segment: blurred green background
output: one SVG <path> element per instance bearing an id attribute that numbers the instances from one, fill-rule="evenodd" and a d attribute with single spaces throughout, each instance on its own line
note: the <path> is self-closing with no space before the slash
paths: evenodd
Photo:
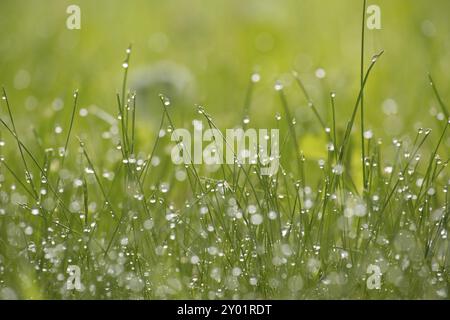
<path id="1" fill-rule="evenodd" d="M 329 118 L 329 91 L 337 91 L 338 119 L 344 126 L 356 99 L 359 79 L 360 33 L 362 0 L 300 0 L 144 1 L 71 1 L 51 0 L 45 1 L 1 0 L 0 7 L 0 81 L 7 89 L 19 121 L 25 129 L 32 123 L 41 134 L 53 129 L 46 120 L 65 124 L 71 108 L 72 91 L 80 89 L 80 107 L 89 110 L 102 110 L 115 115 L 117 110 L 115 94 L 120 91 L 123 72 L 121 65 L 129 42 L 133 44 L 129 83 L 130 90 L 138 90 L 139 123 L 142 137 L 157 126 L 161 109 L 157 98 L 159 93 L 165 93 L 172 99 L 178 124 L 188 126 L 195 114 L 195 104 L 204 104 L 222 127 L 239 123 L 250 75 L 259 71 L 261 79 L 254 92 L 251 109 L 252 124 L 268 127 L 282 107 L 272 85 L 280 78 L 286 88 L 287 97 L 302 131 L 320 130 L 291 76 L 291 70 L 297 70 L 323 116 Z M 433 126 L 436 122 L 433 117 L 438 109 L 427 80 L 427 72 L 432 72 L 445 101 L 448 97 L 450 70 L 450 2 L 446 0 L 370 0 L 367 5 L 376 4 L 381 8 L 382 30 L 367 30 L 366 47 L 367 65 L 372 55 L 384 49 L 385 53 L 370 79 L 366 94 L 367 128 L 374 129 L 376 136 L 399 136 L 419 126 Z M 67 8 L 71 3 L 81 7 L 81 30 L 66 29 Z M 87 117 L 76 122 L 90 134 L 102 129 Z M 315 76 L 316 70 L 322 68 L 327 73 L 321 80 Z"/>

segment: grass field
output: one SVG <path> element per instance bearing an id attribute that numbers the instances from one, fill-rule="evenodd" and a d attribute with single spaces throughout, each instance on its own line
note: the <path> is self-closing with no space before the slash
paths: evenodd
<path id="1" fill-rule="evenodd" d="M 81 10 L 81 30 L 66 29 L 68 1 L 33 2 L 20 0 L 0 2 L 0 83 L 3 87 L 0 112 L 0 299 L 431 299 L 447 299 L 450 290 L 449 195 L 450 118 L 449 113 L 450 30 L 449 1 L 364 0 L 200 1 L 76 1 Z M 200 120 L 208 128 L 271 128 L 280 130 L 280 169 L 272 176 L 260 175 L 260 164 L 193 165 L 175 165 L 171 159 L 171 134 L 180 127 L 192 131 Z M 365 28 L 367 17 L 362 7 L 373 4 L 381 7 L 381 30 Z M 79 274 L 80 287 L 68 288 L 69 269 Z"/>

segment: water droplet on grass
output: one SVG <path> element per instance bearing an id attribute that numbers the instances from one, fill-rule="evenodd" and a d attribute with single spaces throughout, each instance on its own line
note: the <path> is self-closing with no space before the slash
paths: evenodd
<path id="1" fill-rule="evenodd" d="M 254 225 L 260 225 L 263 221 L 263 216 L 259 214 L 253 214 L 251 217 L 251 223 Z"/>
<path id="2" fill-rule="evenodd" d="M 153 220 L 149 219 L 147 220 L 145 220 L 143 224 L 144 229 L 149 230 L 151 230 L 152 229 L 154 225 Z"/>
<path id="3" fill-rule="evenodd" d="M 315 72 L 315 76 L 320 79 L 321 79 L 325 78 L 326 74 L 326 71 L 322 68 L 318 68 Z"/>
<path id="4" fill-rule="evenodd" d="M 193 265 L 199 264 L 200 260 L 200 259 L 197 255 L 193 255 L 190 259 L 191 264 L 195 264 Z"/>
<path id="5" fill-rule="evenodd" d="M 384 168 L 384 172 L 388 174 L 389 174 L 393 172 L 393 167 L 391 166 L 387 166 Z"/>
<path id="6" fill-rule="evenodd" d="M 28 235 L 32 235 L 33 233 L 33 228 L 31 226 L 27 226 L 24 231 L 25 234 Z"/>
<path id="7" fill-rule="evenodd" d="M 275 86 L 274 84 L 274 89 L 277 91 L 281 91 L 283 88 L 283 86 L 280 81 L 276 81 Z"/>
<path id="8" fill-rule="evenodd" d="M 169 184 L 165 183 L 161 183 L 160 187 L 160 191 L 163 193 L 167 193 L 169 190 Z"/>
<path id="9" fill-rule="evenodd" d="M 63 130 L 61 126 L 57 125 L 54 130 L 56 134 L 61 134 Z"/>
<path id="10" fill-rule="evenodd" d="M 277 213 L 274 211 L 270 211 L 268 214 L 268 218 L 271 220 L 275 220 L 277 217 Z"/>
<path id="11" fill-rule="evenodd" d="M 242 272 L 241 268 L 237 267 L 234 267 L 232 270 L 232 275 L 236 277 L 240 276 L 242 273 Z"/>
<path id="12" fill-rule="evenodd" d="M 261 78 L 259 74 L 257 73 L 253 73 L 251 77 L 251 80 L 254 84 L 255 83 L 259 82 Z"/>
<path id="13" fill-rule="evenodd" d="M 88 110 L 86 108 L 82 108 L 81 110 L 80 108 L 79 115 L 82 117 L 86 117 L 88 114 Z"/>
<path id="14" fill-rule="evenodd" d="M 214 246 L 211 246 L 210 248 L 209 246 L 207 250 L 210 255 L 214 255 L 213 256 L 218 254 L 219 252 L 218 248 Z"/>
<path id="15" fill-rule="evenodd" d="M 334 166 L 332 172 L 337 175 L 342 175 L 342 174 L 344 171 L 344 166 L 340 164 L 338 164 Z"/>
<path id="16" fill-rule="evenodd" d="M 364 132 L 364 138 L 368 140 L 372 139 L 373 135 L 373 132 L 370 130 L 368 130 Z"/>

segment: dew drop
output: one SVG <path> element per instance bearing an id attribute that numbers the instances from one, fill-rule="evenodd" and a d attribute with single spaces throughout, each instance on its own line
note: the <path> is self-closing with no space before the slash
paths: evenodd
<path id="1" fill-rule="evenodd" d="M 274 84 L 274 89 L 277 91 L 281 91 L 283 88 L 283 86 L 280 81 L 276 81 L 275 86 Z"/>
<path id="2" fill-rule="evenodd" d="M 253 214 L 251 217 L 251 223 L 254 225 L 260 225 L 263 221 L 263 216 L 259 214 Z"/>
<path id="3" fill-rule="evenodd" d="M 160 191 L 163 193 L 167 193 L 169 190 L 169 184 L 165 183 L 161 183 L 160 187 Z"/>
<path id="4" fill-rule="evenodd" d="M 268 214 L 268 218 L 271 220 L 275 220 L 277 217 L 277 213 L 274 211 L 270 211 Z"/>
<path id="5" fill-rule="evenodd" d="M 364 132 L 364 138 L 368 140 L 372 139 L 373 135 L 373 132 L 370 130 L 368 130 Z"/>
<path id="6" fill-rule="evenodd" d="M 251 76 L 251 80 L 254 84 L 255 83 L 259 82 L 261 78 L 260 79 L 260 74 L 256 73 L 253 73 Z"/>
<path id="7" fill-rule="evenodd" d="M 325 78 L 326 74 L 326 71 L 322 68 L 318 68 L 315 72 L 315 76 L 320 79 L 321 79 Z"/>
<path id="8" fill-rule="evenodd" d="M 191 264 L 194 264 L 195 265 L 199 263 L 200 262 L 200 258 L 196 255 L 193 255 L 190 259 Z"/>
<path id="9" fill-rule="evenodd" d="M 154 225 L 153 220 L 149 219 L 145 221 L 144 220 L 143 227 L 144 225 L 144 229 L 149 230 L 151 230 L 152 229 Z"/>

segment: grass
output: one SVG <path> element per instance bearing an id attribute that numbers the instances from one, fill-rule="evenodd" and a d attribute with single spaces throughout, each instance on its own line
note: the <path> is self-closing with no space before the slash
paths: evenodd
<path id="1" fill-rule="evenodd" d="M 307 152 L 303 152 L 301 128 L 294 116 L 294 108 L 281 82 L 275 88 L 283 113 L 265 121 L 264 128 L 280 128 L 281 167 L 275 176 L 260 176 L 259 165 L 239 163 L 219 166 L 216 170 L 200 165 L 175 166 L 170 159 L 170 136 L 173 130 L 184 125 L 176 121 L 177 106 L 171 103 L 170 97 L 160 95 L 162 115 L 155 137 L 146 137 L 153 144 L 147 150 L 138 135 L 139 96 L 128 88 L 127 79 L 130 66 L 131 46 L 125 53 L 121 93 L 117 95 L 117 117 L 112 117 L 109 130 L 102 134 L 107 153 L 98 144 L 98 137 L 78 133 L 76 129 L 83 92 L 75 91 L 66 134 L 50 143 L 37 132 L 33 139 L 25 139 L 17 129 L 14 114 L 17 109 L 3 88 L 1 124 L 2 143 L 0 205 L 0 298 L 55 299 L 129 298 L 133 299 L 188 298 L 219 299 L 223 298 L 268 299 L 346 299 L 449 298 L 449 194 L 448 148 L 449 112 L 435 83 L 429 75 L 430 87 L 444 117 L 436 122 L 437 130 L 422 128 L 407 136 L 389 141 L 374 137 L 365 127 L 364 110 L 368 100 L 364 93 L 374 69 L 381 60 L 382 51 L 365 62 L 364 27 L 361 42 L 361 70 L 359 87 L 349 120 L 344 118 L 338 94 L 330 93 L 329 106 L 318 108 L 296 71 L 292 77 L 298 91 L 303 94 L 324 140 L 323 144 L 317 142 L 314 148 L 326 150 L 325 156 L 317 162 L 309 160 Z M 251 127 L 252 103 L 257 83 L 250 81 L 242 110 L 237 112 L 244 119 L 235 119 L 238 126 Z M 67 290 L 65 284 L 68 265 L 78 265 L 81 270 L 82 290 Z M 369 290 L 366 284 L 368 265 L 376 265 L 382 270 L 381 289 Z M 221 124 L 206 106 L 198 106 L 198 119 L 211 128 L 220 128 Z M 90 114 L 93 128 L 104 126 L 104 122 Z M 358 112 L 361 125 L 357 131 Z"/>

